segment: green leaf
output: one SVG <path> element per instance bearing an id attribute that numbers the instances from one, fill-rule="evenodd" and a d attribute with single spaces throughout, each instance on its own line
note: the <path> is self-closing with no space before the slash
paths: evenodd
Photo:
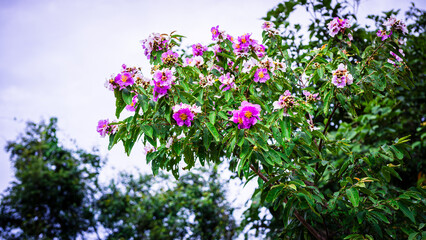
<path id="1" fill-rule="evenodd" d="M 208 149 L 209 149 L 210 143 L 211 145 L 211 139 L 212 141 L 211 135 L 208 129 L 206 128 L 204 128 L 203 133 L 203 143 L 205 148 Z"/>
<path id="2" fill-rule="evenodd" d="M 369 213 L 375 216 L 373 217 L 375 217 L 379 220 L 381 221 L 389 224 L 390 223 L 389 221 L 384 214 L 379 212 L 373 211 Z"/>
<path id="3" fill-rule="evenodd" d="M 209 122 L 207 122 L 206 125 L 209 130 L 217 142 L 220 142 L 220 139 L 219 134 L 215 127 L 214 126 L 214 125 Z"/>
<path id="4" fill-rule="evenodd" d="M 280 125 L 281 123 L 281 131 L 283 132 L 284 136 L 287 140 L 290 140 L 291 138 L 291 125 L 290 118 L 288 117 L 284 117 L 282 121 L 281 119 Z"/>
<path id="5" fill-rule="evenodd" d="M 210 112 L 209 117 L 209 119 L 212 125 L 216 124 L 215 123 L 216 117 L 216 113 L 217 112 L 214 111 Z"/>
<path id="6" fill-rule="evenodd" d="M 272 131 L 274 138 L 279 144 L 279 145 L 283 146 L 284 144 L 283 139 L 281 133 L 277 127 L 272 127 Z"/>
<path id="7" fill-rule="evenodd" d="M 124 101 L 127 105 L 131 105 L 132 103 L 132 97 L 133 97 L 130 91 L 128 91 L 125 87 L 122 91 L 122 97 Z"/>
<path id="8" fill-rule="evenodd" d="M 342 176 L 341 175 L 347 168 L 350 163 L 350 161 L 346 160 L 343 164 L 338 173 L 338 177 Z"/>
<path id="9" fill-rule="evenodd" d="M 407 217 L 414 223 L 416 223 L 414 215 L 409 209 L 408 207 L 401 202 L 398 202 L 399 209 L 403 212 L 403 214 Z"/>
<path id="10" fill-rule="evenodd" d="M 125 107 L 126 104 L 125 103 L 123 100 L 121 93 L 117 88 L 116 90 L 115 88 L 114 93 L 116 100 L 116 112 L 115 114 L 117 118 L 119 118 L 121 113 Z"/>
<path id="11" fill-rule="evenodd" d="M 346 190 L 346 194 L 349 200 L 350 200 L 354 207 L 358 207 L 360 199 L 358 190 L 352 187 Z"/>
<path id="12" fill-rule="evenodd" d="M 284 187 L 281 183 L 280 185 L 273 186 L 268 192 L 268 193 L 265 200 L 267 201 L 265 202 L 273 202 L 276 198 L 279 193 L 283 188 Z"/>

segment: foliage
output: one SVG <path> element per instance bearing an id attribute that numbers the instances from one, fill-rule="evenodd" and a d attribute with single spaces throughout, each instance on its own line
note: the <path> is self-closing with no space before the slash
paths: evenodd
<path id="1" fill-rule="evenodd" d="M 97 178 L 101 164 L 101 160 L 99 156 L 80 149 L 75 150 L 67 149 L 60 144 L 56 135 L 57 125 L 57 118 L 51 118 L 48 123 L 42 122 L 38 124 L 28 121 L 25 134 L 20 136 L 17 140 L 8 142 L 6 149 L 10 154 L 10 158 L 13 164 L 16 179 L 2 196 L 0 208 L 0 237 L 7 239 L 52 239 L 56 237 L 63 239 L 74 239 L 85 232 L 94 230 L 93 197 L 97 186 Z"/>
<path id="2" fill-rule="evenodd" d="M 285 22 L 298 4 L 322 15 L 321 19 L 314 17 L 310 28 L 310 42 L 306 45 L 295 40 L 300 27 L 294 25 L 295 31 L 280 35 L 270 24 L 264 26 L 262 45 L 246 34 L 237 38 L 227 35 L 216 26 L 211 29 L 213 42 L 208 49 L 193 47 L 193 57 L 184 59 L 173 52 L 182 36 L 174 34 L 154 34 L 142 43 L 152 65 L 153 79 L 149 80 L 140 75 L 140 69 L 126 67 L 109 83 L 116 99 L 116 115 L 118 119 L 124 108 L 134 110 L 134 115 L 114 123 L 99 122 L 98 130 L 102 136 L 109 134 L 110 148 L 121 141 L 128 155 L 139 139 L 147 148 L 147 161 L 156 175 L 160 169 L 169 170 L 178 178 L 180 164 L 186 164 L 184 170 L 190 170 L 197 161 L 204 166 L 206 162 L 230 161 L 230 169 L 248 181 L 258 176 L 259 187 L 253 196 L 253 205 L 246 213 L 246 220 L 259 230 L 266 226 L 259 217 L 259 207 L 268 206 L 273 216 L 267 225 L 269 237 L 288 239 L 322 239 L 421 238 L 426 216 L 425 191 L 423 184 L 414 184 L 409 180 L 402 184 L 395 184 L 396 179 L 403 180 L 398 172 L 405 168 L 416 172 L 424 163 L 412 168 L 409 164 L 423 159 L 409 159 L 424 155 L 424 126 L 418 124 L 410 127 L 410 131 L 391 121 L 402 117 L 396 110 L 398 103 L 402 107 L 414 105 L 408 114 L 414 117 L 418 107 L 425 107 L 409 98 L 401 99 L 398 94 L 409 96 L 414 85 L 423 86 L 424 68 L 409 68 L 424 48 L 424 30 L 417 28 L 420 36 L 405 35 L 407 29 L 401 21 L 387 17 L 387 28 L 379 24 L 379 30 L 392 34 L 379 38 L 377 31 L 372 32 L 355 24 L 351 28 L 347 20 L 332 17 L 356 17 L 350 13 L 343 13 L 348 1 L 339 1 L 333 5 L 331 1 L 308 2 L 301 0 L 281 4 L 267 15 L 267 19 L 286 29 L 290 23 Z M 424 21 L 424 14 L 412 8 L 411 15 L 419 21 Z M 412 134 L 415 140 L 410 146 L 408 134 Z M 407 38 L 407 47 L 400 42 Z M 425 96 L 421 89 L 417 96 Z M 413 47 L 410 41 L 420 43 Z M 410 119 L 402 122 L 409 125 Z M 416 30 L 414 24 L 408 28 Z M 383 121 L 386 127 L 382 132 Z"/>
<path id="3" fill-rule="evenodd" d="M 123 173 L 119 182 L 111 181 L 110 185 L 104 189 L 102 196 L 98 201 L 100 212 L 98 219 L 100 224 L 106 229 L 106 239 L 234 239 L 237 232 L 235 222 L 232 216 L 233 210 L 227 203 L 224 191 L 216 171 L 211 171 L 209 178 L 204 178 L 201 174 L 189 173 L 181 177 L 180 181 L 175 182 L 170 180 L 168 175 L 161 174 L 155 177 L 151 175 L 141 175 L 137 178 Z"/>

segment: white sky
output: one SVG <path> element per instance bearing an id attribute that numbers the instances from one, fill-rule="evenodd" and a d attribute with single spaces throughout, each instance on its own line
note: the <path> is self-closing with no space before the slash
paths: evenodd
<path id="1" fill-rule="evenodd" d="M 135 170 L 135 166 L 143 172 L 150 173 L 150 167 L 146 165 L 141 145 L 136 145 L 131 156 L 127 157 L 121 147 L 115 147 L 109 154 L 107 150 L 108 138 L 101 139 L 96 131 L 97 120 L 105 118 L 114 119 L 114 96 L 103 85 L 107 77 L 118 72 L 123 62 L 129 66 L 141 66 L 149 73 L 148 63 L 139 42 L 153 32 L 168 33 L 174 30 L 187 37 L 186 45 L 200 42 L 205 45 L 211 42 L 210 27 L 218 25 L 222 29 L 235 36 L 248 32 L 253 34 L 254 38 L 260 40 L 262 17 L 281 1 L 241 0 L 235 1 L 217 0 L 213 1 L 201 0 L 170 1 L 160 0 L 122 0 L 118 1 L 106 0 L 36 0 L 0 0 L 0 148 L 0 192 L 2 193 L 12 179 L 13 173 L 9 160 L 9 155 L 3 150 L 7 140 L 15 140 L 18 134 L 23 131 L 26 120 L 37 121 L 54 116 L 58 117 L 61 139 L 74 138 L 80 147 L 89 150 L 94 146 L 99 147 L 103 156 L 108 155 L 109 161 L 102 173 L 102 179 L 106 180 L 115 177 L 118 170 Z M 398 0 L 366 0 L 361 2 L 358 13 L 359 19 L 364 19 L 366 15 L 392 9 L 408 9 L 410 1 Z M 416 0 L 417 6 L 425 9 L 426 1 Z M 294 19 L 306 22 L 306 16 L 299 14 Z"/>

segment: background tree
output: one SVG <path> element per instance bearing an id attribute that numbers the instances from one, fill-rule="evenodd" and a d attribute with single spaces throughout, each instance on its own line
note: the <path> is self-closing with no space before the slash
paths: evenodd
<path id="1" fill-rule="evenodd" d="M 106 229 L 106 239 L 235 239 L 238 233 L 235 221 L 232 215 L 234 210 L 227 201 L 223 184 L 217 171 L 213 169 L 210 173 L 204 170 L 199 174 L 191 172 L 180 177 L 178 181 L 171 180 L 170 176 L 162 174 L 155 177 L 151 175 L 141 175 L 136 178 L 132 175 L 122 174 L 119 181 L 112 180 L 109 186 L 103 189 L 103 193 L 98 202 L 100 213 L 98 219 L 100 224 Z"/>
<path id="2" fill-rule="evenodd" d="M 57 118 L 52 118 L 47 122 L 42 122 L 38 124 L 28 121 L 25 133 L 16 140 L 7 143 L 6 149 L 10 154 L 10 159 L 15 170 L 15 180 L 2 196 L 0 207 L 0 236 L 5 239 L 51 239 L 55 238 L 66 239 L 74 239 L 84 233 L 93 231 L 96 227 L 94 215 L 94 195 L 97 189 L 97 179 L 102 162 L 99 156 L 80 149 L 67 149 L 59 143 L 56 133 L 57 129 Z"/>

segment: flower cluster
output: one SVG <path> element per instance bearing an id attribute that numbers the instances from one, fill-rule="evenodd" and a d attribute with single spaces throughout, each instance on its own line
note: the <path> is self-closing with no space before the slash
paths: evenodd
<path id="1" fill-rule="evenodd" d="M 215 80 L 214 76 L 212 75 L 208 75 L 207 77 L 202 74 L 199 74 L 200 81 L 199 82 L 200 86 L 204 88 L 209 87 L 207 86 L 212 86 L 214 84 Z"/>
<path id="2" fill-rule="evenodd" d="M 337 17 L 335 17 L 332 21 L 328 23 L 329 35 L 333 37 L 340 32 L 344 33 L 345 29 L 351 27 L 351 24 L 350 24 L 348 19 L 341 19 Z"/>
<path id="3" fill-rule="evenodd" d="M 308 91 L 304 90 L 303 89 L 303 94 L 305 97 L 307 102 L 314 102 L 321 99 L 321 98 L 318 93 L 313 94 Z"/>
<path id="4" fill-rule="evenodd" d="M 234 88 L 235 90 L 234 76 L 229 73 L 225 74 L 227 75 L 222 75 L 219 77 L 219 81 L 223 84 L 220 87 L 220 88 L 222 91 L 226 91 L 232 88 Z"/>
<path id="5" fill-rule="evenodd" d="M 251 39 L 251 34 L 245 34 L 243 35 L 238 37 L 238 42 L 233 43 L 234 52 L 237 56 L 241 57 L 245 57 L 249 56 L 250 52 L 254 51 L 256 55 L 260 58 L 261 58 L 266 55 L 265 54 L 265 48 L 262 44 L 258 44 L 257 40 Z"/>
<path id="6" fill-rule="evenodd" d="M 143 47 L 145 56 L 149 59 L 150 59 L 152 52 L 167 50 L 169 44 L 169 40 L 163 35 L 158 33 L 152 33 L 154 34 L 148 36 L 148 38 L 141 41 L 142 47 Z"/>
<path id="7" fill-rule="evenodd" d="M 153 84 L 154 85 L 153 92 L 154 101 L 156 101 L 163 96 L 167 95 L 167 92 L 169 88 L 170 90 L 172 84 L 176 84 L 174 82 L 176 78 L 170 69 L 164 69 L 162 70 L 158 70 L 154 73 L 154 77 Z"/>
<path id="8" fill-rule="evenodd" d="M 278 100 L 273 103 L 274 110 L 280 109 L 284 109 L 284 115 L 288 115 L 287 113 L 288 109 L 289 109 L 295 105 L 295 100 L 293 96 L 291 94 L 289 90 L 286 90 L 283 95 L 280 96 Z"/>
<path id="9" fill-rule="evenodd" d="M 126 106 L 126 110 L 133 112 L 135 111 L 135 107 L 137 102 L 138 102 L 138 95 L 136 95 L 138 94 L 134 95 L 132 99 L 132 103 L 131 104 Z"/>
<path id="10" fill-rule="evenodd" d="M 116 132 L 117 130 L 117 126 L 115 125 L 111 125 L 108 119 L 104 119 L 106 120 L 99 120 L 97 128 L 97 132 L 102 136 L 100 137 L 104 137 L 108 134 L 112 134 Z"/>
<path id="11" fill-rule="evenodd" d="M 191 106 L 192 105 L 181 103 L 178 105 L 174 105 L 176 106 L 172 107 L 174 114 L 173 113 L 173 118 L 177 123 L 178 126 L 182 126 L 185 125 L 189 127 L 192 123 L 191 122 L 194 118 L 195 114 L 200 113 L 201 113 L 201 107 L 196 106 L 195 104 Z"/>
<path id="12" fill-rule="evenodd" d="M 192 45 L 192 49 L 194 57 L 195 56 L 202 56 L 205 51 L 207 51 L 207 47 L 205 46 L 203 46 L 199 43 Z"/>
<path id="13" fill-rule="evenodd" d="M 167 50 L 169 51 L 163 53 L 161 57 L 162 62 L 167 65 L 171 65 L 175 64 L 178 60 L 179 55 L 171 50 Z"/>
<path id="14" fill-rule="evenodd" d="M 231 112 L 232 114 L 231 120 L 235 123 L 237 123 L 239 129 L 248 129 L 255 124 L 260 119 L 259 115 L 260 115 L 261 108 L 260 105 L 254 104 L 252 104 L 244 100 L 238 110 L 234 110 Z"/>
<path id="15" fill-rule="evenodd" d="M 338 88 L 343 88 L 347 85 L 351 85 L 353 82 L 353 78 L 351 74 L 347 71 L 347 66 L 341 63 L 336 70 L 332 72 L 333 76 L 332 80 L 332 84 L 333 84 Z"/>
<path id="16" fill-rule="evenodd" d="M 403 34 L 407 34 L 408 32 L 407 26 L 406 25 L 402 20 L 398 20 L 394 17 L 393 16 L 389 18 L 382 24 L 385 26 L 385 27 L 397 30 L 400 30 Z"/>

